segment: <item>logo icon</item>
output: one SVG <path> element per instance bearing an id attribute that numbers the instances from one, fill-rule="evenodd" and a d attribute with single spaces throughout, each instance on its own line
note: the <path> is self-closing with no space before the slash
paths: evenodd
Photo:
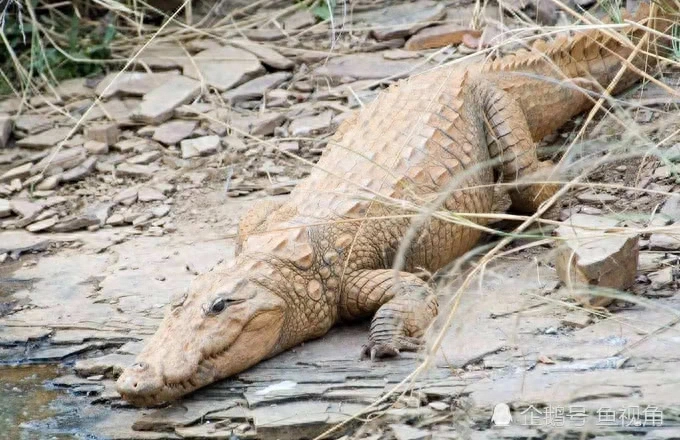
<path id="1" fill-rule="evenodd" d="M 499 403 L 494 407 L 493 414 L 491 420 L 494 425 L 499 426 L 507 426 L 513 421 L 509 406 L 504 403 Z"/>

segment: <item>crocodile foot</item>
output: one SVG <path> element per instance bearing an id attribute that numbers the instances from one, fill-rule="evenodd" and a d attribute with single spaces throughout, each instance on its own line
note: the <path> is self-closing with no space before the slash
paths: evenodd
<path id="1" fill-rule="evenodd" d="M 417 351 L 422 347 L 423 343 L 421 338 L 418 338 L 406 336 L 400 336 L 389 342 L 383 342 L 371 341 L 362 347 L 361 355 L 361 359 L 364 359 L 368 357 L 373 361 L 377 358 L 394 357 L 399 355 L 401 351 Z"/>

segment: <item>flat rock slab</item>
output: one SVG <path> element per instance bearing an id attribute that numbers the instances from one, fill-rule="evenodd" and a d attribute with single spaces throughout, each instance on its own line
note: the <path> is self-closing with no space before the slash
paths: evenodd
<path id="1" fill-rule="evenodd" d="M 247 82 L 235 88 L 224 93 L 222 96 L 233 104 L 244 101 L 262 98 L 266 92 L 279 86 L 286 81 L 291 78 L 291 74 L 287 72 L 278 72 L 276 73 L 261 76 Z"/>
<path id="2" fill-rule="evenodd" d="M 446 14 L 445 6 L 441 3 L 432 1 L 419 1 L 417 2 L 398 4 L 393 5 L 388 8 L 383 8 L 359 14 L 355 14 L 354 19 L 354 23 L 365 23 L 371 26 L 373 30 L 371 32 L 376 39 L 381 41 L 404 37 L 412 34 L 434 22 L 443 18 Z"/>
<path id="3" fill-rule="evenodd" d="M 14 121 L 8 116 L 0 115 L 0 149 L 7 147 L 9 140 L 13 127 Z"/>
<path id="4" fill-rule="evenodd" d="M 275 50 L 261 43 L 251 41 L 242 39 L 231 39 L 229 42 L 230 44 L 254 54 L 263 64 L 275 69 L 286 70 L 292 69 L 295 65 L 295 63 Z"/>
<path id="5" fill-rule="evenodd" d="M 67 137 L 71 130 L 70 128 L 64 127 L 60 127 L 58 128 L 53 128 L 35 135 L 29 136 L 19 140 L 15 143 L 20 147 L 34 149 L 44 149 L 52 147 L 63 141 Z"/>
<path id="6" fill-rule="evenodd" d="M 189 102 L 200 94 L 201 88 L 200 82 L 194 80 L 183 76 L 176 76 L 162 85 L 156 88 L 144 95 L 142 102 L 133 114 L 133 118 L 140 121 L 153 124 L 157 124 L 163 122 L 171 117 L 175 109 L 180 106 Z"/>
<path id="7" fill-rule="evenodd" d="M 331 127 L 331 123 L 334 112 L 329 110 L 317 115 L 297 118 L 292 121 L 289 128 L 291 135 L 295 137 L 302 137 L 320 133 L 321 132 L 327 132 Z"/>
<path id="8" fill-rule="evenodd" d="M 194 56 L 192 62 L 185 62 L 183 69 L 184 75 L 191 78 L 202 79 L 209 85 L 223 92 L 250 79 L 263 73 L 264 69 L 255 55 L 250 52 L 230 46 L 204 50 Z"/>
<path id="9" fill-rule="evenodd" d="M 330 59 L 326 65 L 317 68 L 314 72 L 316 75 L 329 78 L 335 85 L 350 80 L 384 79 L 389 78 L 395 79 L 404 78 L 417 72 L 424 69 L 421 61 L 411 60 L 387 60 L 380 54 L 371 53 L 367 54 L 344 55 Z"/>
<path id="10" fill-rule="evenodd" d="M 172 120 L 161 124 L 154 132 L 152 139 L 167 145 L 174 145 L 186 138 L 190 136 L 197 125 L 197 121 L 185 120 Z"/>
<path id="11" fill-rule="evenodd" d="M 457 45 L 463 43 L 463 38 L 467 35 L 471 35 L 476 38 L 481 38 L 481 32 L 456 24 L 447 24 L 443 25 L 431 27 L 423 29 L 413 36 L 406 42 L 405 49 L 412 51 L 416 51 L 428 49 L 444 47 L 448 45 Z"/>
<path id="12" fill-rule="evenodd" d="M 186 159 L 214 154 L 218 151 L 220 144 L 220 138 L 214 135 L 212 136 L 206 136 L 182 141 L 181 144 L 182 158 Z"/>
<path id="13" fill-rule="evenodd" d="M 107 99 L 117 94 L 136 96 L 142 96 L 154 89 L 158 88 L 178 75 L 178 72 L 163 72 L 157 73 L 135 72 L 126 72 L 120 73 L 116 72 L 108 75 L 97 85 L 96 93 L 105 99 Z"/>

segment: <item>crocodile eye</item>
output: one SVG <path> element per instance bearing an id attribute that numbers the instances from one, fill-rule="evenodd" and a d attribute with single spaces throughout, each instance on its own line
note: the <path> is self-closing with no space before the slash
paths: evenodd
<path id="1" fill-rule="evenodd" d="M 218 314 L 225 310 L 226 306 L 226 301 L 222 298 L 218 298 L 211 304 L 210 309 L 210 314 Z"/>

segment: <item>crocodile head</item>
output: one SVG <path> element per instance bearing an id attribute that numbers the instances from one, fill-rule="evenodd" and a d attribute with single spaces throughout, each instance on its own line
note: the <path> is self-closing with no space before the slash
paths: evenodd
<path id="1" fill-rule="evenodd" d="M 171 305 L 159 328 L 139 355 L 135 364 L 125 370 L 119 378 L 116 385 L 119 392 L 124 399 L 137 406 L 153 406 L 171 401 L 201 387 L 239 372 L 280 351 L 279 343 L 285 316 L 285 302 L 270 290 L 263 287 L 250 277 L 229 276 L 233 269 L 220 266 L 198 277 L 185 295 Z"/>

